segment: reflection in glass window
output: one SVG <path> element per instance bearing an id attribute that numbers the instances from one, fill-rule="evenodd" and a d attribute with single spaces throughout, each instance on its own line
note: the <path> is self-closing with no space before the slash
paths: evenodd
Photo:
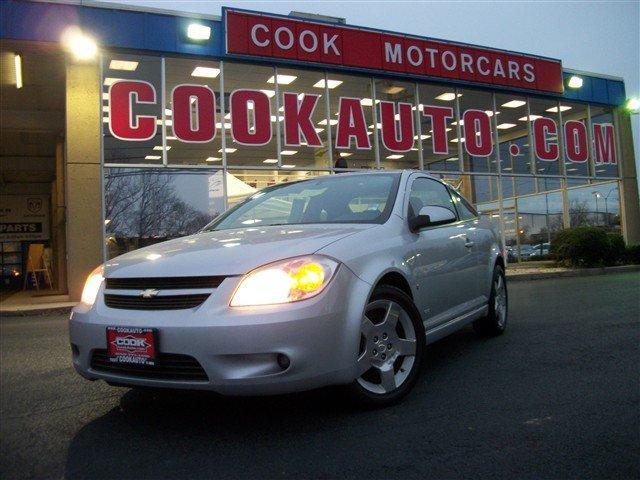
<path id="1" fill-rule="evenodd" d="M 412 105 L 411 114 L 411 119 L 415 122 L 416 114 L 415 87 L 415 83 L 402 82 L 391 80 L 384 80 L 376 79 L 375 86 L 378 123 L 381 123 L 382 116 L 381 107 L 379 101 L 384 101 L 393 102 L 395 107 L 396 135 L 396 139 L 401 139 L 399 124 L 400 120 L 399 103 L 408 103 Z M 411 142 L 410 150 L 400 152 L 387 149 L 383 140 L 381 128 L 377 129 L 380 152 L 380 161 L 382 166 L 386 169 L 400 169 L 411 168 L 415 169 L 419 168 L 418 143 L 415 138 L 416 134 L 416 126 L 414 125 L 409 140 L 404 139 Z"/>
<path id="2" fill-rule="evenodd" d="M 548 193 L 550 194 L 533 195 L 520 198 L 517 201 L 518 229 L 519 254 L 521 260 L 532 260 L 549 254 L 549 247 L 553 233 L 563 230 L 563 205 L 561 192 Z"/>
<path id="3" fill-rule="evenodd" d="M 420 210 L 426 206 L 439 206 L 447 209 L 456 214 L 456 210 L 451 196 L 446 186 L 439 182 L 426 178 L 418 178 L 411 183 L 411 188 L 409 202 L 409 216 L 412 217 L 419 214 Z"/>
<path id="4" fill-rule="evenodd" d="M 281 139 L 282 151 L 289 153 L 297 151 L 292 155 L 282 153 L 282 164 L 284 168 L 300 168 L 323 169 L 329 168 L 329 152 L 328 133 L 326 127 L 327 112 L 326 108 L 325 77 L 324 72 L 278 68 L 278 75 L 288 79 L 295 77 L 295 81 L 288 83 L 283 83 L 279 85 L 280 104 L 278 116 L 284 115 L 285 107 L 285 93 L 294 93 L 298 94 L 297 100 L 302 107 L 305 94 L 319 96 L 311 118 L 314 131 L 318 136 L 322 146 L 318 147 L 309 146 L 304 136 L 300 133 L 300 145 L 286 145 L 287 138 L 285 131 L 286 122 L 281 122 Z M 330 95 L 340 95 L 342 82 L 334 80 L 330 75 L 328 84 Z M 308 135 L 313 135 L 310 130 Z M 307 103 L 311 101 L 309 96 Z"/>
<path id="5" fill-rule="evenodd" d="M 193 170 L 172 171 L 152 169 L 107 168 L 105 172 L 104 186 L 105 192 L 105 227 L 108 258 L 112 258 L 125 252 L 173 238 L 189 235 L 198 231 L 224 210 L 223 193 L 223 171 L 205 172 Z"/>
<path id="6" fill-rule="evenodd" d="M 591 106 L 592 137 L 595 169 L 595 177 L 614 177 L 618 176 L 618 172 L 619 152 L 617 152 L 616 135 L 613 117 L 613 110 L 609 107 Z"/>
<path id="7" fill-rule="evenodd" d="M 460 107 L 460 133 L 461 137 L 459 141 L 463 143 L 462 147 L 463 159 L 463 170 L 473 172 L 492 172 L 497 173 L 496 149 L 494 145 L 494 119 L 493 98 L 491 93 L 466 89 L 458 91 L 461 95 L 458 99 Z M 490 155 L 486 156 L 478 156 L 470 155 L 466 149 L 470 148 L 466 145 L 465 128 L 473 129 L 473 126 L 468 126 L 464 124 L 464 115 L 467 110 L 481 110 L 489 117 L 490 133 L 489 137 L 492 146 Z M 459 139 L 455 138 L 450 141 L 456 143 Z M 475 135 L 480 138 L 479 131 Z M 458 122 L 453 122 L 454 126 Z"/>
<path id="8" fill-rule="evenodd" d="M 563 159 L 567 176 L 589 176 L 589 159 L 588 134 L 587 129 L 588 123 L 587 119 L 588 115 L 587 106 L 583 104 L 566 102 L 561 102 L 560 108 L 562 117 L 563 125 L 566 126 L 568 121 L 572 125 L 577 125 L 578 128 L 570 130 L 571 135 L 567 136 L 565 130 L 563 130 L 563 140 L 564 148 L 562 154 Z M 585 161 L 577 161 L 579 158 Z"/>
<path id="9" fill-rule="evenodd" d="M 607 183 L 594 184 L 580 188 L 568 188 L 569 214 L 571 227 L 580 226 L 595 226 L 604 227 L 610 230 L 620 231 L 620 210 L 618 186 L 618 182 L 605 182 Z"/>
<path id="10" fill-rule="evenodd" d="M 528 128 L 530 123 L 527 116 L 527 105 L 526 98 L 513 95 L 496 94 L 496 122 L 498 136 L 501 171 L 507 174 L 531 174 L 530 151 Z"/>
<path id="11" fill-rule="evenodd" d="M 222 166 L 221 141 L 223 116 L 221 112 L 220 89 L 220 66 L 218 62 L 213 62 L 180 58 L 165 58 L 165 116 L 170 121 L 167 126 L 167 140 L 166 144 L 168 164 L 181 164 Z M 178 139 L 174 131 L 173 118 L 172 91 L 178 86 L 190 85 L 207 86 L 213 93 L 215 100 L 215 127 L 210 127 L 215 133 L 215 137 L 208 141 L 186 142 Z M 186 97 L 189 101 L 192 118 L 190 129 L 196 132 L 207 127 L 198 123 L 198 110 L 204 108 L 196 97 Z M 226 121 L 228 130 L 230 122 Z M 155 147 L 161 149 L 162 145 Z M 207 134 L 207 130 L 201 130 Z"/>
<path id="12" fill-rule="evenodd" d="M 474 205 L 479 205 L 477 204 L 496 201 L 499 199 L 498 184 L 498 176 L 487 176 L 476 175 L 470 176 L 471 186 L 471 194 L 468 196 Z"/>
<path id="13" fill-rule="evenodd" d="M 269 166 L 277 163 L 277 141 L 278 123 L 282 123 L 283 117 L 280 111 L 276 116 L 275 81 L 275 70 L 271 67 L 225 62 L 224 67 L 225 108 L 226 112 L 224 119 L 225 123 L 232 121 L 232 115 L 230 109 L 230 96 L 233 91 L 240 89 L 260 90 L 268 96 L 270 104 L 271 138 L 265 145 L 244 145 L 233 140 L 231 129 L 226 129 L 226 150 L 227 166 Z M 293 156 L 298 153 L 298 149 L 283 149 L 283 164 L 289 164 Z M 284 81 L 288 82 L 290 88 L 294 88 L 297 78 L 279 78 L 279 87 L 283 87 Z M 251 125 L 252 118 L 251 111 L 252 103 L 248 102 L 250 125 L 249 130 L 255 133 L 255 125 Z M 212 154 L 216 157 L 223 152 L 216 152 Z"/>
<path id="14" fill-rule="evenodd" d="M 537 173 L 541 175 L 560 175 L 562 172 L 560 168 L 560 162 L 563 157 L 562 150 L 562 145 L 560 139 L 561 126 L 559 120 L 559 107 L 557 101 L 537 98 L 529 98 L 529 104 L 531 124 L 541 118 L 547 118 L 555 121 L 556 133 L 549 132 L 544 135 L 545 144 L 541 145 L 533 145 L 536 169 Z M 535 154 L 536 150 L 549 150 L 550 154 L 557 153 L 557 158 L 550 160 L 541 159 Z M 566 111 L 567 105 L 563 104 L 560 108 L 562 112 Z"/>
<path id="15" fill-rule="evenodd" d="M 541 192 L 553 190 L 557 190 L 561 188 L 561 179 L 557 177 L 538 177 L 538 191 Z"/>
<path id="16" fill-rule="evenodd" d="M 330 92 L 330 112 L 329 127 L 326 118 L 316 124 L 322 129 L 331 128 L 334 168 L 358 169 L 363 168 L 375 168 L 376 164 L 374 144 L 373 101 L 371 78 L 347 75 L 342 75 L 331 73 L 328 78 L 336 82 L 341 82 L 338 88 Z M 347 97 L 360 99 L 369 138 L 370 149 L 358 149 L 355 142 L 352 138 L 348 148 L 336 149 L 336 128 L 338 120 L 340 97 Z"/>
<path id="17" fill-rule="evenodd" d="M 113 54 L 103 56 L 102 65 L 103 76 L 102 83 L 102 92 L 104 163 L 130 164 L 148 164 L 163 165 L 162 143 L 161 68 L 161 58 L 136 55 Z M 155 103 L 134 103 L 131 114 L 135 116 L 155 116 L 157 125 L 155 136 L 149 140 L 139 141 L 121 140 L 113 136 L 109 126 L 109 87 L 119 80 L 133 80 L 144 81 L 152 85 L 155 91 Z"/>
<path id="18" fill-rule="evenodd" d="M 281 183 L 301 180 L 315 176 L 329 174 L 309 171 L 265 170 L 233 170 L 228 172 L 226 178 L 227 184 L 228 206 L 230 208 L 247 198 L 249 196 L 264 188 Z"/>
<path id="19" fill-rule="evenodd" d="M 418 116 L 420 123 L 420 127 L 416 135 L 422 142 L 424 170 L 441 172 L 456 172 L 460 171 L 458 143 L 452 141 L 457 138 L 457 128 L 451 123 L 458 120 L 456 116 L 456 95 L 460 95 L 452 87 L 422 84 L 418 86 L 420 105 L 425 106 L 452 108 L 452 118 L 447 118 L 445 122 L 446 136 L 446 142 L 443 142 L 443 149 L 438 145 L 434 146 L 433 131 L 433 117 L 422 114 Z"/>
<path id="20" fill-rule="evenodd" d="M 533 177 L 517 176 L 519 177 L 514 177 L 515 181 L 515 191 L 517 195 L 525 195 L 535 193 L 535 180 Z"/>

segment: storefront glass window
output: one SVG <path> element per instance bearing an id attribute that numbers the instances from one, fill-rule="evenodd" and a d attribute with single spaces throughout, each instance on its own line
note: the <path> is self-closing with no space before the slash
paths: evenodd
<path id="1" fill-rule="evenodd" d="M 323 169 L 329 168 L 329 152 L 328 133 L 326 127 L 327 115 L 325 85 L 325 74 L 321 72 L 278 68 L 278 75 L 287 79 L 296 78 L 290 83 L 283 83 L 279 85 L 279 104 L 278 117 L 283 117 L 285 109 L 285 94 L 298 94 L 297 100 L 300 106 L 301 112 L 305 112 L 306 105 L 310 105 L 313 97 L 308 97 L 305 103 L 305 94 L 319 96 L 315 104 L 311 118 L 314 131 L 318 138 L 311 138 L 312 144 L 319 139 L 321 146 L 310 146 L 301 132 L 296 140 L 292 134 L 287 135 L 285 131 L 286 122 L 281 122 L 281 139 L 282 151 L 288 154 L 281 154 L 283 168 L 300 168 Z M 331 76 L 328 83 L 330 95 L 340 95 L 341 83 L 333 81 Z M 309 135 L 313 137 L 313 133 L 309 130 Z M 298 139 L 300 144 L 295 145 Z M 287 141 L 291 143 L 287 146 Z"/>
<path id="2" fill-rule="evenodd" d="M 105 227 L 107 251 L 107 257 L 112 258 L 125 252 L 170 239 L 195 233 L 214 218 L 224 211 L 223 190 L 223 171 L 171 170 L 172 171 L 144 168 L 137 169 L 123 168 L 107 168 L 105 172 L 104 186 L 105 192 Z"/>
<path id="3" fill-rule="evenodd" d="M 393 102 L 395 106 L 395 115 L 396 125 L 395 136 L 399 143 L 406 142 L 408 149 L 403 145 L 396 145 L 397 149 L 404 151 L 389 150 L 386 145 L 381 128 L 377 129 L 381 164 L 386 169 L 401 169 L 410 168 L 415 169 L 419 168 L 418 142 L 416 138 L 417 130 L 415 123 L 416 115 L 415 83 L 376 79 L 375 84 L 375 89 L 378 123 L 382 123 L 382 114 L 380 101 Z M 410 135 L 406 139 L 402 137 L 402 131 L 399 123 L 404 120 L 401 108 L 408 112 L 408 108 L 399 106 L 399 102 L 411 104 L 411 123 L 413 127 Z M 386 134 L 392 136 L 394 131 L 390 128 L 391 134 Z"/>
<path id="4" fill-rule="evenodd" d="M 597 226 L 606 228 L 609 230 L 620 231 L 620 208 L 618 186 L 618 182 L 605 182 L 607 183 L 594 184 L 580 188 L 572 188 L 568 190 L 570 225 L 571 227 L 582 226 Z"/>
<path id="5" fill-rule="evenodd" d="M 419 94 L 419 100 L 424 112 L 424 106 L 430 106 L 451 109 L 451 117 L 445 117 L 446 142 L 441 145 L 434 144 L 433 133 L 433 116 L 422 114 L 418 116 L 420 123 L 420 130 L 415 134 L 422 142 L 424 170 L 443 172 L 459 172 L 460 168 L 458 142 L 453 142 L 457 137 L 457 128 L 451 123 L 458 120 L 456 110 L 456 90 L 450 86 L 441 86 L 420 84 L 418 88 Z"/>
<path id="6" fill-rule="evenodd" d="M 229 62 L 224 62 L 225 122 L 232 123 L 237 122 L 237 126 L 246 125 L 242 130 L 249 130 L 240 138 L 236 138 L 231 128 L 226 129 L 226 163 L 230 166 L 256 166 L 263 167 L 277 165 L 277 140 L 278 130 L 282 125 L 283 115 L 277 111 L 275 93 L 276 87 L 275 72 L 274 68 L 270 67 Z M 268 126 L 263 130 L 264 123 L 256 117 L 265 115 L 262 108 L 255 109 L 253 102 L 246 102 L 246 118 L 242 109 L 237 110 L 239 116 L 241 111 L 243 116 L 233 119 L 233 115 L 231 103 L 231 94 L 237 90 L 242 90 L 262 91 L 269 100 L 270 135 L 268 135 Z M 296 79 L 279 77 L 279 88 L 287 81 L 290 88 L 294 88 Z M 287 164 L 289 153 L 298 150 L 281 148 L 286 154 L 282 164 Z M 223 152 L 215 152 L 213 156 L 217 157 Z M 242 106 L 243 102 L 238 101 L 238 105 Z M 258 109 L 259 115 L 254 114 Z M 247 144 L 249 140 L 252 144 Z"/>
<path id="7" fill-rule="evenodd" d="M 221 112 L 220 85 L 220 63 L 179 58 L 165 58 L 165 115 L 168 121 L 166 131 L 166 145 L 168 164 L 180 164 L 222 166 L 221 142 L 223 116 Z M 173 119 L 174 108 L 173 101 L 174 91 L 177 101 L 184 103 L 188 102 L 191 121 L 184 133 L 193 136 L 193 140 L 188 140 L 179 139 L 176 135 Z M 210 118 L 211 109 L 207 110 L 210 105 L 210 99 L 214 99 L 215 107 L 215 125 L 199 125 L 199 114 L 206 118 Z M 184 110 L 181 104 L 178 108 L 182 110 L 178 113 L 184 116 Z M 198 90 L 190 91 L 194 85 L 198 85 Z M 199 105 L 207 101 L 208 105 Z M 190 96 L 197 93 L 198 97 Z M 184 134 L 178 131 L 179 136 Z"/>
<path id="8" fill-rule="evenodd" d="M 459 91 L 460 96 L 458 99 L 461 119 L 459 120 L 460 124 L 460 139 L 456 138 L 450 140 L 454 143 L 461 142 L 461 146 L 463 162 L 463 170 L 471 172 L 486 172 L 497 173 L 497 152 L 494 143 L 494 118 L 493 97 L 491 93 L 465 89 Z M 486 124 L 489 128 L 486 137 L 491 147 L 489 148 L 482 144 L 482 127 L 474 129 L 474 125 L 465 125 L 464 114 L 468 110 L 477 110 L 483 112 L 486 116 Z M 473 145 L 466 145 L 467 137 L 473 138 L 477 145 L 486 149 L 488 154 L 484 155 L 472 154 L 474 151 Z M 470 131 L 469 135 L 464 134 L 466 129 Z M 479 121 L 476 121 L 476 128 Z M 457 121 L 452 124 L 457 125 Z"/>
<path id="9" fill-rule="evenodd" d="M 592 139 L 594 160 L 595 177 L 614 177 L 618 176 L 618 165 L 620 154 L 617 150 L 616 134 L 612 109 L 607 107 L 591 106 Z"/>
<path id="10" fill-rule="evenodd" d="M 334 168 L 347 169 L 376 168 L 373 113 L 373 98 L 371 78 L 358 76 L 342 75 L 331 73 L 328 77 L 335 82 L 342 82 L 339 87 L 330 93 L 330 118 L 327 126 L 327 120 L 320 121 L 317 126 L 324 129 L 331 128 L 331 132 Z M 367 129 L 368 141 L 362 139 L 358 140 L 352 136 L 346 139 L 345 145 L 341 149 L 336 147 L 337 138 L 336 136 L 341 97 L 359 99 Z M 359 111 L 355 106 L 350 111 L 359 116 Z"/>
<path id="11" fill-rule="evenodd" d="M 162 138 L 162 84 L 161 79 L 162 61 L 160 57 L 154 57 L 135 55 L 114 54 L 102 56 L 102 108 L 104 156 L 104 163 L 127 164 L 146 164 L 163 165 Z M 130 115 L 131 119 L 124 118 L 124 123 L 113 123 L 110 114 L 110 107 L 118 108 L 118 104 L 114 102 L 110 105 L 109 94 L 111 86 L 122 80 L 132 80 L 144 82 L 139 86 L 145 90 L 139 92 L 140 101 L 132 104 Z M 137 124 L 140 117 L 151 117 L 156 119 L 155 134 L 152 129 L 147 129 L 139 134 L 150 139 L 134 141 L 122 139 L 126 133 L 122 130 L 129 122 Z"/>
<path id="12" fill-rule="evenodd" d="M 496 94 L 496 111 L 495 122 L 498 134 L 500 162 L 502 174 L 527 174 L 531 173 L 530 143 L 528 134 L 527 105 L 526 98 L 513 95 Z"/>
<path id="13" fill-rule="evenodd" d="M 543 192 L 553 190 L 557 190 L 561 188 L 561 179 L 557 177 L 538 177 L 538 191 Z"/>
<path id="14" fill-rule="evenodd" d="M 562 156 L 564 163 L 567 176 L 573 177 L 580 176 L 585 177 L 589 176 L 589 163 L 590 155 L 588 143 L 589 136 L 588 129 L 588 113 L 587 106 L 583 104 L 566 102 L 561 102 L 560 107 L 563 124 L 563 149 Z M 586 179 L 582 183 L 588 183 Z"/>
<path id="15" fill-rule="evenodd" d="M 531 135 L 534 161 L 535 161 L 535 171 L 541 175 L 561 175 L 562 171 L 560 167 L 562 159 L 564 156 L 562 152 L 561 133 L 562 128 L 560 124 L 559 107 L 557 101 L 537 98 L 529 98 L 529 102 L 530 120 L 529 124 L 532 131 Z M 554 123 L 544 128 L 542 124 L 538 125 L 537 120 L 550 119 Z M 535 133 L 536 127 L 540 129 L 540 133 L 538 144 L 536 144 Z M 567 106 L 563 104 L 561 108 L 563 111 Z"/>
<path id="16" fill-rule="evenodd" d="M 266 187 L 281 183 L 302 180 L 319 175 L 320 173 L 311 171 L 263 170 L 230 170 L 227 175 L 227 187 L 228 203 L 229 209 L 249 196 Z"/>

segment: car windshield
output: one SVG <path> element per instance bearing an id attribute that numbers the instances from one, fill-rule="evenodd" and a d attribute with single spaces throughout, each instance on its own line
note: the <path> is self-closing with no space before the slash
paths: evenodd
<path id="1" fill-rule="evenodd" d="M 383 223 L 388 219 L 394 202 L 400 175 L 395 173 L 377 174 L 334 175 L 270 187 L 256 193 L 205 227 L 204 231 L 222 230 L 255 226 L 303 224 L 352 223 Z"/>

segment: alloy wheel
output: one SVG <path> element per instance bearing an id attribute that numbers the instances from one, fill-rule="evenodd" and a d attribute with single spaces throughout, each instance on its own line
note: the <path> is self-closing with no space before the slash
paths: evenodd
<path id="1" fill-rule="evenodd" d="M 361 342 L 358 360 L 359 374 L 358 382 L 364 389 L 377 394 L 387 394 L 399 388 L 407 379 L 414 365 L 416 358 L 416 332 L 408 312 L 398 303 L 390 300 L 376 300 L 367 305 L 361 324 Z"/>

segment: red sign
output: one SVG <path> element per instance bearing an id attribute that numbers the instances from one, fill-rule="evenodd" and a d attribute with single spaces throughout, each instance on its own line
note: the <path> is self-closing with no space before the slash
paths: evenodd
<path id="1" fill-rule="evenodd" d="M 459 80 L 556 93 L 563 93 L 562 65 L 560 61 L 517 54 L 509 52 L 468 46 L 395 34 L 391 34 L 351 27 L 327 24 L 230 10 L 226 10 L 226 46 L 228 54 L 268 57 L 365 69 Z"/>
<path id="2" fill-rule="evenodd" d="M 149 328 L 121 327 L 107 327 L 107 354 L 110 362 L 135 364 L 142 365 L 155 365 L 155 345 L 154 330 Z"/>

